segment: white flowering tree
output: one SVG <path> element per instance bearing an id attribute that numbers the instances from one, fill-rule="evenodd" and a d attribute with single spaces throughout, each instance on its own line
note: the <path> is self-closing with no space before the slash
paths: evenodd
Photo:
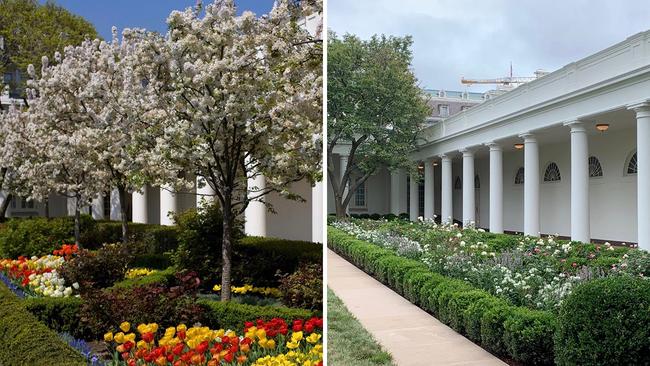
<path id="1" fill-rule="evenodd" d="M 162 66 L 151 73 L 147 83 L 152 91 L 149 96 L 158 98 L 158 108 L 144 115 L 153 147 L 147 154 L 152 166 L 166 167 L 167 177 L 158 178 L 158 184 L 190 185 L 184 177 L 202 176 L 214 190 L 223 214 L 222 267 L 222 299 L 228 301 L 231 296 L 231 254 L 235 218 L 243 213 L 251 201 L 258 201 L 270 206 L 266 198 L 269 193 L 276 192 L 291 199 L 302 199 L 288 189 L 292 182 L 320 180 L 322 147 L 322 47 L 320 36 L 311 36 L 300 23 L 306 14 L 321 10 L 321 2 L 299 2 L 279 1 L 268 15 L 257 17 L 248 11 L 238 17 L 232 0 L 218 0 L 207 6 L 172 12 L 168 18 L 169 32 L 164 44 L 152 43 L 148 49 L 152 51 L 151 59 L 167 59 L 166 69 Z M 264 187 L 247 186 L 247 182 L 261 175 L 266 178 Z"/>
<path id="2" fill-rule="evenodd" d="M 13 193 L 17 191 L 21 187 L 26 184 L 16 172 L 23 162 L 30 154 L 29 146 L 23 143 L 26 129 L 25 128 L 28 120 L 22 106 L 15 101 L 4 110 L 0 110 L 0 188 L 4 191 L 6 195 L 3 201 L 0 205 L 0 220 L 4 219 L 9 204 L 13 198 Z"/>
<path id="3" fill-rule="evenodd" d="M 51 65 L 44 61 L 41 75 L 36 75 L 32 66 L 28 69 L 33 80 L 27 84 L 31 89 L 29 115 L 32 125 L 28 132 L 38 152 L 21 171 L 28 176 L 31 197 L 44 198 L 50 190 L 75 199 L 77 210 L 77 224 L 79 208 L 87 205 L 101 192 L 114 188 L 118 191 L 121 210 L 122 232 L 123 242 L 127 241 L 127 217 L 128 193 L 141 187 L 143 183 L 142 172 L 147 163 L 134 153 L 138 137 L 144 129 L 137 117 L 146 103 L 143 82 L 132 67 L 140 63 L 138 48 L 150 34 L 139 30 L 125 30 L 121 43 L 113 27 L 113 40 L 109 43 L 97 39 L 84 41 L 81 45 L 66 47 L 63 55 L 57 54 L 55 63 Z"/>

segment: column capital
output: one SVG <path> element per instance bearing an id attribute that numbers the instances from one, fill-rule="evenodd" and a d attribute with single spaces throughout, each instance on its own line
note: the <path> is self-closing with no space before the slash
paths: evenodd
<path id="1" fill-rule="evenodd" d="M 441 161 L 451 161 L 451 157 L 447 154 L 446 153 L 444 154 L 440 154 L 439 156 L 441 159 Z"/>
<path id="2" fill-rule="evenodd" d="M 474 155 L 474 149 L 472 148 L 466 147 L 459 150 L 459 152 L 461 152 L 464 158 L 465 157 L 473 157 Z"/>
<path id="3" fill-rule="evenodd" d="M 636 112 L 646 112 L 650 111 L 650 99 L 646 100 L 626 105 L 627 109 L 632 110 Z"/>
<path id="4" fill-rule="evenodd" d="M 490 141 L 484 144 L 487 148 L 488 146 L 490 151 L 502 151 L 502 149 L 501 145 L 493 141 Z"/>
<path id="5" fill-rule="evenodd" d="M 571 120 L 563 122 L 563 126 L 567 127 L 571 127 L 570 128 L 571 133 L 578 132 L 586 132 L 586 129 L 583 121 L 579 120 L 575 119 L 577 120 Z"/>
<path id="6" fill-rule="evenodd" d="M 530 132 L 524 132 L 526 133 L 519 134 L 519 137 L 524 139 L 524 142 L 527 143 L 536 143 L 537 141 L 536 136 Z"/>

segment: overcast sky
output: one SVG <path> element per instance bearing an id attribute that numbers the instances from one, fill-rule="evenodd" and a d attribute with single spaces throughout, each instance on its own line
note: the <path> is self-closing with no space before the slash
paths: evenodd
<path id="1" fill-rule="evenodd" d="M 508 75 L 511 61 L 515 76 L 533 76 L 533 72 L 538 69 L 553 71 L 621 41 L 634 34 L 650 29 L 650 9 L 647 0 L 536 0 L 350 0 L 328 0 L 328 28 L 339 34 L 352 33 L 366 39 L 373 34 L 402 35 L 413 35 L 414 69 L 422 87 L 451 90 L 483 91 L 493 87 L 478 85 L 467 87 L 460 84 L 460 78 L 494 78 Z"/>

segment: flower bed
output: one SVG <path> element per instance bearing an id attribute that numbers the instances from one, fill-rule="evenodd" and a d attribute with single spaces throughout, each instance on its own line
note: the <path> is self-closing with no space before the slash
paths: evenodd
<path id="1" fill-rule="evenodd" d="M 208 327 L 197 326 L 189 328 L 184 324 L 166 328 L 164 332 L 159 332 L 159 326 L 155 323 L 138 325 L 136 329 L 139 336 L 131 329 L 131 324 L 127 322 L 120 324 L 118 333 L 109 332 L 104 335 L 104 339 L 115 350 L 112 365 L 206 365 L 210 366 L 225 365 L 291 365 L 322 366 L 322 318 L 313 318 L 306 320 L 294 320 L 290 327 L 283 319 L 276 318 L 266 321 L 246 322 L 243 331 L 239 336 L 235 331 L 221 329 L 213 330 Z"/>
<path id="2" fill-rule="evenodd" d="M 62 297 L 68 297 L 73 295 L 74 291 L 79 288 L 79 283 L 74 283 L 66 287 L 65 281 L 58 271 L 67 259 L 69 259 L 78 250 L 77 246 L 71 245 L 63 245 L 61 249 L 54 250 L 52 255 L 48 255 L 40 257 L 33 256 L 32 258 L 20 257 L 17 259 L 0 259 L 0 272 L 10 280 L 15 286 L 19 286 L 23 293 L 29 296 Z"/>
<path id="3" fill-rule="evenodd" d="M 463 229 L 455 225 L 438 225 L 432 222 L 413 223 L 401 220 L 386 221 L 354 220 L 335 222 L 332 225 L 354 236 L 379 246 L 395 250 L 398 255 L 419 260 L 434 272 L 466 281 L 516 305 L 526 306 L 533 309 L 557 310 L 565 297 L 569 295 L 575 286 L 593 279 L 615 275 L 628 275 L 643 277 L 650 275 L 650 257 L 647 252 L 612 246 L 606 243 L 602 245 L 588 244 L 558 240 L 554 237 L 538 238 L 487 233 L 480 229 L 468 228 Z"/>
<path id="4" fill-rule="evenodd" d="M 431 271 L 425 264 L 418 260 L 401 257 L 392 249 L 384 248 L 358 239 L 336 228 L 328 227 L 328 246 L 368 273 L 389 286 L 415 304 L 434 315 L 440 320 L 492 352 L 528 365 L 552 365 L 554 355 L 553 335 L 556 327 L 554 315 L 547 311 L 533 310 L 511 304 L 471 285 L 464 281 L 447 277 Z"/>

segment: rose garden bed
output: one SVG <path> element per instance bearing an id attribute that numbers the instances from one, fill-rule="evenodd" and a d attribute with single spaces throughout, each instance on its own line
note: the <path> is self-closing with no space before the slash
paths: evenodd
<path id="1" fill-rule="evenodd" d="M 647 364 L 649 346 L 642 340 L 649 336 L 650 317 L 647 310 L 650 303 L 650 281 L 646 280 L 649 268 L 648 253 L 634 249 L 560 241 L 553 238 L 525 238 L 520 236 L 492 234 L 479 230 L 437 225 L 428 222 L 412 223 L 403 220 L 381 221 L 352 219 L 332 222 L 328 232 L 328 246 L 405 297 L 488 350 L 515 364 Z M 617 294 L 616 288 L 627 290 L 625 295 Z"/>

